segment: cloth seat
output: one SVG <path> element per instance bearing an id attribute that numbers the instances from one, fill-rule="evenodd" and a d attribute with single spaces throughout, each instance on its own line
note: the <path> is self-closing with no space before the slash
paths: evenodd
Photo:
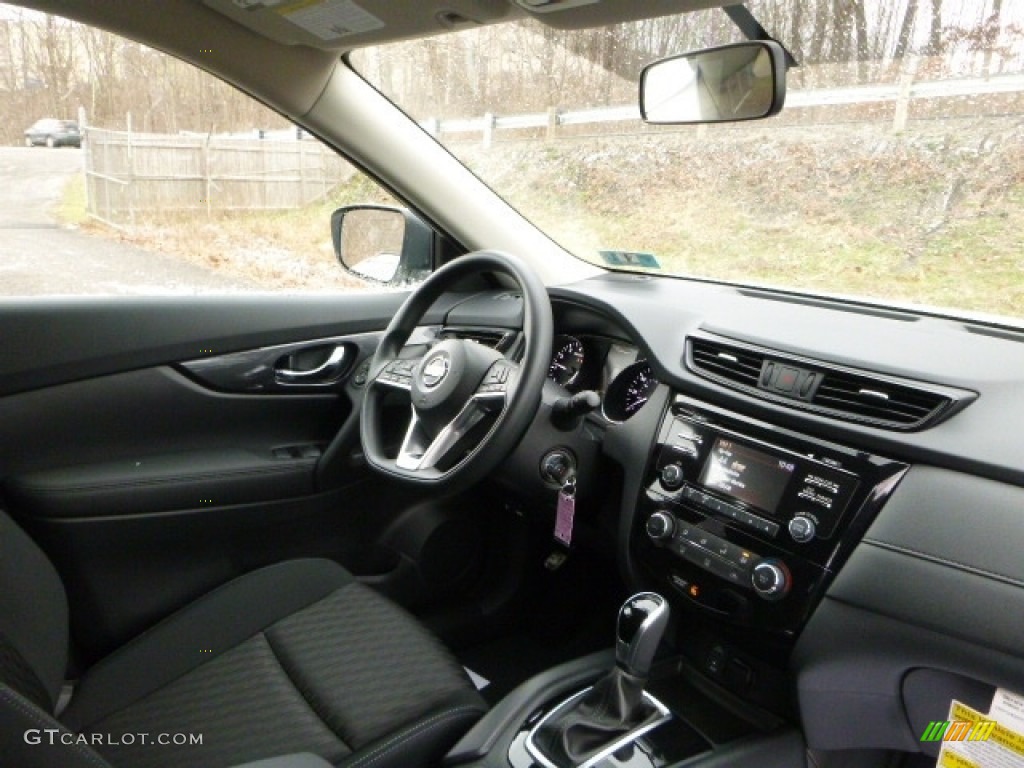
<path id="1" fill-rule="evenodd" d="M 311 559 L 282 562 L 237 578 L 182 609 L 98 663 L 83 676 L 59 726 L 50 716 L 64 665 L 39 652 L 46 645 L 51 656 L 62 628 L 66 653 L 66 604 L 56 607 L 57 619 L 31 618 L 42 636 L 34 646 L 30 632 L 10 622 L 29 605 L 18 601 L 0 619 L 0 747 L 19 766 L 79 765 L 139 768 L 230 766 L 285 754 L 309 752 L 345 768 L 423 767 L 435 763 L 487 708 L 462 669 L 441 644 L 404 611 L 365 586 L 331 560 Z M 0 516 L 0 577 L 5 592 L 14 584 L 46 597 L 35 609 L 64 596 L 58 577 L 40 550 L 7 518 Z M 33 745 L 23 736 L 27 729 L 61 728 L 60 734 Z M 2 556 L 13 548 L 16 562 Z M 11 602 L 0 594 L 0 608 Z"/>

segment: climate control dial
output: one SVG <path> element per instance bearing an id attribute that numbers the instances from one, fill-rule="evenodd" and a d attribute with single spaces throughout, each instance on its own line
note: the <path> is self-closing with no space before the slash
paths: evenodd
<path id="1" fill-rule="evenodd" d="M 675 530 L 675 520 L 673 516 L 663 511 L 659 511 L 652 514 L 648 519 L 646 525 L 646 530 L 647 534 L 652 540 L 659 541 L 666 541 L 671 539 Z"/>

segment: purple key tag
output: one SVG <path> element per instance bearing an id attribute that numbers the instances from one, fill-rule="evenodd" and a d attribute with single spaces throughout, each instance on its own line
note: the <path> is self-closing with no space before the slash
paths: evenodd
<path id="1" fill-rule="evenodd" d="M 576 483 L 574 477 L 567 480 L 559 492 L 557 502 L 554 536 L 556 540 L 567 547 L 571 546 L 573 531 L 575 508 Z"/>

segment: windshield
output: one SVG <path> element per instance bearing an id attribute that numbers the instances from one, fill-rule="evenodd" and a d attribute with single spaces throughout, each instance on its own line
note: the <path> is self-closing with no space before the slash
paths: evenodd
<path id="1" fill-rule="evenodd" d="M 801 65 L 789 71 L 787 104 L 781 115 L 765 121 L 703 126 L 643 125 L 636 105 L 639 70 L 658 57 L 743 39 L 724 11 L 716 9 L 590 30 L 559 31 L 530 20 L 358 51 L 351 58 L 356 69 L 424 127 L 505 199 L 577 257 L 603 266 L 855 296 L 1016 317 L 1024 313 L 1024 6 L 995 0 L 856 0 L 842 4 L 808 0 L 749 3 L 757 19 L 792 52 Z"/>

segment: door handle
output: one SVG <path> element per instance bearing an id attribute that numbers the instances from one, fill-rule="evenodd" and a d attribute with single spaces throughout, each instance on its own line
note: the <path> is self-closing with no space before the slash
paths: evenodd
<path id="1" fill-rule="evenodd" d="M 346 348 L 342 346 L 336 346 L 332 351 L 326 361 L 316 367 L 306 370 L 297 370 L 281 367 L 275 368 L 275 378 L 279 384 L 288 385 L 324 385 L 332 383 L 339 377 L 343 370 L 347 355 Z M 283 362 L 290 360 L 294 357 L 290 355 L 285 357 Z"/>

